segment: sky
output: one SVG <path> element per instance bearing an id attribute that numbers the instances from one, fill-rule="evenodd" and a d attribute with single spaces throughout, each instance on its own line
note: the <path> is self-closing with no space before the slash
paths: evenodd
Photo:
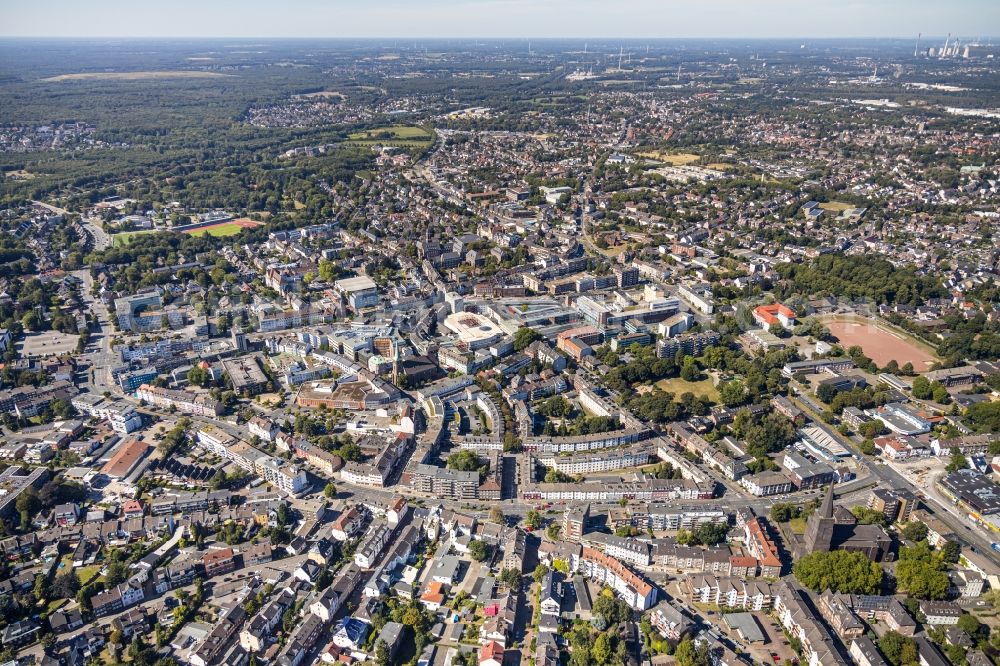
<path id="1" fill-rule="evenodd" d="M 168 0 L 0 0 L 0 36 L 115 37 L 266 37 L 513 38 L 574 37 L 661 38 L 740 37 L 747 38 L 914 37 L 917 33 L 977 38 L 986 30 L 1000 35 L 1000 0 Z"/>

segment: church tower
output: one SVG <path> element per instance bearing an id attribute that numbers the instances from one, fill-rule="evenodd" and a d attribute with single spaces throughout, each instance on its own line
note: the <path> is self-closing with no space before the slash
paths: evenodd
<path id="1" fill-rule="evenodd" d="M 828 488 L 827 493 L 820 507 L 808 518 L 805 536 L 806 553 L 817 552 L 829 552 L 832 545 L 836 523 L 834 515 L 833 488 L 832 483 Z"/>

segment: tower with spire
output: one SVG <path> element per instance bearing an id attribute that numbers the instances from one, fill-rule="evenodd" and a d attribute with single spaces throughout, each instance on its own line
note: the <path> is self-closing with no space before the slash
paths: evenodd
<path id="1" fill-rule="evenodd" d="M 833 488 L 832 484 L 828 487 L 821 506 L 808 518 L 805 536 L 806 552 L 830 552 L 833 542 L 837 521 L 834 515 Z"/>

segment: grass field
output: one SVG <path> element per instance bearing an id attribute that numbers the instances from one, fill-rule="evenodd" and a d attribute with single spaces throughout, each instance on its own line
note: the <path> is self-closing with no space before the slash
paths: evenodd
<path id="1" fill-rule="evenodd" d="M 705 398 L 714 402 L 718 401 L 719 395 L 710 378 L 695 382 L 689 382 L 680 378 L 659 380 L 655 385 L 664 391 L 672 393 L 677 397 L 687 392 L 690 392 L 697 396 Z"/>
<path id="2" fill-rule="evenodd" d="M 102 567 L 96 564 L 78 568 L 77 571 L 78 576 L 82 584 L 86 584 L 98 576 Z"/>
<path id="3" fill-rule="evenodd" d="M 788 524 L 791 531 L 795 534 L 804 534 L 806 529 L 806 519 L 800 517 L 790 519 Z"/>
<path id="4" fill-rule="evenodd" d="M 838 212 L 854 208 L 855 206 L 852 204 L 844 202 L 833 201 L 833 202 L 820 203 L 819 207 L 824 210 Z"/>
<path id="5" fill-rule="evenodd" d="M 368 146 L 373 145 L 385 145 L 401 147 L 424 147 L 434 140 L 434 135 L 432 131 L 416 126 L 390 126 L 353 133 L 349 135 L 349 139 L 346 143 L 350 145 Z"/>
<path id="6" fill-rule="evenodd" d="M 174 78 L 205 78 L 230 77 L 235 75 L 196 70 L 163 70 L 158 71 L 112 72 L 90 72 L 59 75 L 42 79 L 46 82 L 60 82 L 78 80 L 138 81 L 143 80 L 152 80 Z"/>
<path id="7" fill-rule="evenodd" d="M 128 244 L 133 237 L 144 234 L 155 233 L 153 230 L 142 230 L 140 231 L 124 232 L 113 234 L 112 239 L 114 246 L 120 246 Z"/>
<path id="8" fill-rule="evenodd" d="M 699 160 L 701 156 L 691 153 L 668 153 L 660 151 L 648 151 L 638 154 L 641 156 L 667 163 L 673 166 L 682 166 L 691 164 Z"/>

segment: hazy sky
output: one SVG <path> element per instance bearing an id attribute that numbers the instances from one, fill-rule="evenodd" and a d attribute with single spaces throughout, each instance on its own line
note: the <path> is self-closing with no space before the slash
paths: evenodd
<path id="1" fill-rule="evenodd" d="M 0 36 L 309 37 L 774 37 L 914 36 L 918 33 L 976 37 L 985 32 L 1000 33 L 1000 0 L 271 0 L 0 0 Z"/>

